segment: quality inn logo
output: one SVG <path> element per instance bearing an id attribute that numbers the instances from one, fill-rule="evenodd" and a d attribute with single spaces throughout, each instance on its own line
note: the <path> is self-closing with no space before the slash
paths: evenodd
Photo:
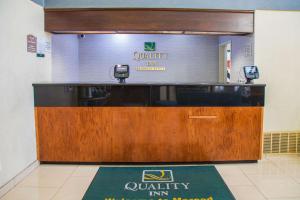
<path id="1" fill-rule="evenodd" d="M 155 51 L 156 50 L 156 46 L 155 42 L 144 42 L 144 51 Z"/>
<path id="2" fill-rule="evenodd" d="M 142 177 L 142 182 L 137 182 L 133 181 L 127 182 L 124 186 L 124 190 L 134 192 L 147 192 L 149 197 L 165 197 L 169 196 L 169 192 L 182 191 L 190 190 L 189 189 L 189 182 L 174 182 L 173 171 L 171 170 L 165 170 L 159 169 L 161 170 L 145 170 L 141 171 Z"/>
<path id="3" fill-rule="evenodd" d="M 142 178 L 142 182 L 174 182 L 173 174 L 172 170 L 143 170 Z"/>

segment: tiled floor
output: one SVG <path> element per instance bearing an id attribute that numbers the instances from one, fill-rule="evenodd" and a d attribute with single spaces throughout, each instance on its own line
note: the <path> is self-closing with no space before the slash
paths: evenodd
<path id="1" fill-rule="evenodd" d="M 267 156 L 257 164 L 224 164 L 216 165 L 216 167 L 233 193 L 237 200 L 300 200 L 300 156 L 282 155 L 278 156 Z M 1 200 L 77 200 L 81 199 L 97 171 L 98 166 L 58 165 L 41 165 L 12 190 L 4 196 Z"/>

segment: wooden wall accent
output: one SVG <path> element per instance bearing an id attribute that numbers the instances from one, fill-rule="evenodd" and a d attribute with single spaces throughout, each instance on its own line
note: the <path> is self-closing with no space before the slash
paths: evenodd
<path id="1" fill-rule="evenodd" d="M 196 34 L 198 33 L 229 34 L 246 34 L 254 32 L 254 12 L 252 11 L 209 10 L 185 9 L 45 9 L 45 30 L 49 32 L 60 33 L 95 33 L 99 32 L 106 33 L 126 32 L 137 33 L 181 33 L 183 32 L 188 33 L 192 32 Z"/>
<path id="2" fill-rule="evenodd" d="M 219 161 L 258 160 L 261 155 L 261 143 L 263 112 L 263 107 L 35 107 L 36 117 L 38 151 L 39 161 L 64 162 L 186 162 Z"/>

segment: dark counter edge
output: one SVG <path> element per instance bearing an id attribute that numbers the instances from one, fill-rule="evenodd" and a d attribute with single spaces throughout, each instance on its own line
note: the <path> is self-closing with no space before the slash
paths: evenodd
<path id="1" fill-rule="evenodd" d="M 168 83 L 127 83 L 123 84 L 117 83 L 33 83 L 32 86 L 77 86 L 122 86 L 250 86 L 255 87 L 257 86 L 264 87 L 267 85 L 265 84 L 255 84 L 235 83 L 180 83 L 176 84 Z"/>
<path id="2" fill-rule="evenodd" d="M 184 84 L 186 85 L 172 84 L 167 85 L 159 84 L 111 84 L 73 83 L 53 84 L 44 83 L 40 84 L 33 84 L 34 92 L 34 107 L 78 107 L 93 106 L 132 107 L 192 107 L 196 106 L 221 107 L 225 106 L 229 107 L 258 106 L 264 106 L 265 88 L 266 84 L 196 84 Z"/>
<path id="3" fill-rule="evenodd" d="M 132 165 L 136 166 L 145 165 L 160 165 L 158 166 L 165 165 L 176 165 L 199 164 L 232 164 L 251 163 L 256 163 L 259 161 L 257 160 L 235 160 L 231 161 L 202 161 L 182 162 L 78 162 L 69 162 L 49 161 L 40 161 L 41 164 L 56 164 L 75 165 L 73 164 L 80 165 L 104 165 L 108 166 L 113 165 Z"/>

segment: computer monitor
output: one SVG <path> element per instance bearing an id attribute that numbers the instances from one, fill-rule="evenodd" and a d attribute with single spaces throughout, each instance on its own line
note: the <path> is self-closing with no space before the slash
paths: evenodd
<path id="1" fill-rule="evenodd" d="M 246 84 L 247 83 L 248 84 L 253 83 L 251 82 L 255 79 L 258 79 L 259 78 L 259 74 L 258 67 L 256 66 L 245 66 L 243 67 L 244 71 L 245 77 L 247 80 Z"/>
<path id="2" fill-rule="evenodd" d="M 120 83 L 125 83 L 125 79 L 129 77 L 129 65 L 123 65 L 117 64 L 119 65 L 115 65 L 114 70 L 114 77 L 118 79 Z"/>

